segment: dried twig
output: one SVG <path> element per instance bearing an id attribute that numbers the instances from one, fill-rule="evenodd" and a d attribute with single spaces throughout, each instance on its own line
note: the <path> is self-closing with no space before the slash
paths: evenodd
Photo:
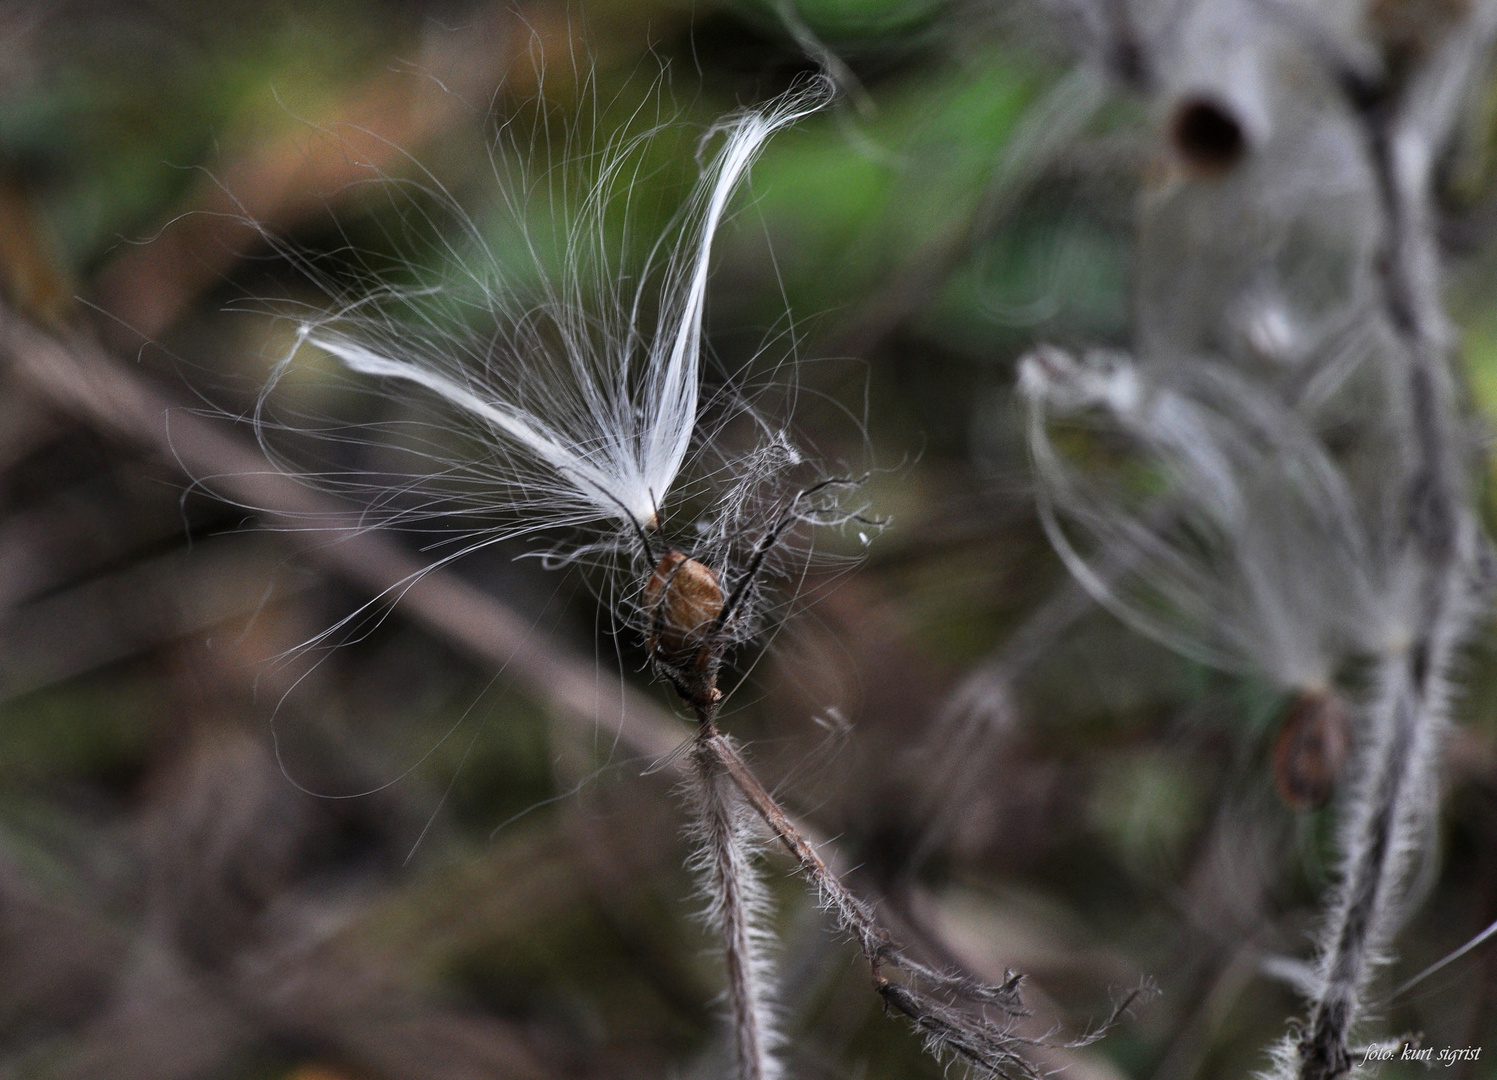
<path id="1" fill-rule="evenodd" d="M 869 964 L 874 986 L 888 1005 L 909 1019 L 937 1056 L 956 1055 L 991 1076 L 1035 1078 L 1040 1074 L 1019 1052 L 1033 1042 L 1014 1033 L 1012 1020 L 1026 1015 L 1019 992 L 1020 976 L 1011 972 L 1001 984 L 988 984 L 964 975 L 936 970 L 906 955 L 865 903 L 849 891 L 756 778 L 731 740 L 717 731 L 711 717 L 705 717 L 695 745 L 696 754 L 732 780 L 752 808 L 797 861 L 841 929 L 855 940 Z M 886 969 L 902 974 L 907 981 L 894 981 L 885 976 Z M 995 1020 L 986 1013 L 989 1007 L 996 1008 L 1002 1019 Z"/>

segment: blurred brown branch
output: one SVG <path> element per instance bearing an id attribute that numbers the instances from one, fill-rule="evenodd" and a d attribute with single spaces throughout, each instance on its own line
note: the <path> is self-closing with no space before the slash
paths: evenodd
<path id="1" fill-rule="evenodd" d="M 349 531 L 350 509 L 269 468 L 259 451 L 177 403 L 120 365 L 81 331 L 62 339 L 43 332 L 8 307 L 0 307 L 0 352 L 8 358 L 13 375 L 53 407 L 180 468 L 187 475 L 233 503 L 257 510 L 272 525 L 283 527 L 302 555 L 377 597 L 398 589 L 405 613 L 464 654 L 503 671 L 550 711 L 587 731 L 600 731 L 637 755 L 650 758 L 669 756 L 685 739 L 680 723 L 645 695 L 621 683 L 600 680 L 596 667 L 522 619 L 510 607 L 448 573 L 432 570 L 383 534 Z"/>
<path id="2" fill-rule="evenodd" d="M 262 243 L 262 229 L 289 230 L 301 225 L 362 182 L 399 169 L 411 152 L 445 133 L 475 110 L 485 108 L 496 88 L 518 77 L 521 90 L 533 88 L 537 67 L 518 62 L 528 50 L 559 36 L 570 48 L 570 31 L 542 23 L 554 9 L 531 5 L 524 13 L 512 4 L 494 4 L 476 9 L 461 31 L 429 29 L 416 60 L 398 70 L 380 71 L 354 87 L 322 115 L 306 118 L 290 132 L 249 137 L 220 172 L 203 176 L 152 242 L 129 248 L 105 268 L 95 284 L 98 301 L 121 325 L 148 341 L 175 323 L 199 295 Z"/>

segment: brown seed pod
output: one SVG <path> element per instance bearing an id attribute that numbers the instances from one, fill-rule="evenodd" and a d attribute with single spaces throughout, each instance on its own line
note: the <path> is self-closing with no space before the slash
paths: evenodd
<path id="1" fill-rule="evenodd" d="M 1273 749 L 1272 764 L 1275 787 L 1283 802 L 1294 810 L 1308 810 L 1323 806 L 1331 797 L 1349 749 L 1350 727 L 1346 708 L 1339 696 L 1329 691 L 1307 691 L 1300 694 L 1287 710 Z"/>
<path id="2" fill-rule="evenodd" d="M 648 649 L 652 658 L 663 669 L 690 703 L 701 708 L 715 702 L 721 696 L 715 685 L 716 642 L 712 640 L 712 630 L 724 608 L 725 598 L 717 573 L 703 563 L 671 550 L 658 563 L 643 590 L 644 606 L 649 615 Z"/>

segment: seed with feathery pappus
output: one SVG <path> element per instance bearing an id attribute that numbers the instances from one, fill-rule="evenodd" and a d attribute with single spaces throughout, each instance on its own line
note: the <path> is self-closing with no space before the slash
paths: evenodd
<path id="1" fill-rule="evenodd" d="M 714 682 L 719 643 L 714 640 L 716 625 L 724 609 L 725 598 L 718 574 L 703 563 L 672 549 L 659 561 L 645 586 L 642 598 L 650 620 L 648 647 L 652 659 L 672 678 L 685 699 L 702 708 L 714 703 L 722 697 Z"/>

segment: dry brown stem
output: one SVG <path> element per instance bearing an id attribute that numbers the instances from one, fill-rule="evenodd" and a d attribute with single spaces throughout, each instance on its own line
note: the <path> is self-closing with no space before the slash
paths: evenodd
<path id="1" fill-rule="evenodd" d="M 784 845 L 816 888 L 824 905 L 842 930 L 855 940 L 869 964 L 874 987 L 888 1006 L 906 1017 L 925 1039 L 929 1050 L 939 1057 L 956 1056 L 988 1076 L 1038 1078 L 1037 1069 L 1019 1053 L 1033 1041 L 1014 1034 L 1013 1021 L 1026 1015 L 1019 991 L 1020 975 L 1010 972 L 1000 984 L 988 984 L 964 975 L 940 971 L 909 957 L 877 919 L 871 907 L 850 892 L 752 772 L 731 739 L 718 732 L 711 717 L 704 717 L 695 746 L 697 755 L 727 775 L 777 839 Z M 885 970 L 900 973 L 904 981 L 890 980 Z M 989 1007 L 998 1010 L 998 1020 L 987 1015 Z"/>

